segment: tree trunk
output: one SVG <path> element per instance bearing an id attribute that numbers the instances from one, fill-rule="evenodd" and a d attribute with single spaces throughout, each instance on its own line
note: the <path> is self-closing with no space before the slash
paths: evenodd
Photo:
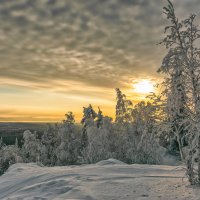
<path id="1" fill-rule="evenodd" d="M 182 147 L 181 139 L 179 135 L 177 136 L 177 140 L 179 148 L 181 159 L 183 161 L 185 159 Z"/>
<path id="2" fill-rule="evenodd" d="M 198 136 L 198 148 L 197 146 L 198 150 L 198 184 L 200 184 L 200 133 Z"/>
<path id="3" fill-rule="evenodd" d="M 192 150 L 190 150 L 188 159 L 187 160 L 187 173 L 189 182 L 193 185 L 194 183 L 194 176 L 193 165 L 192 161 L 193 155 Z"/>

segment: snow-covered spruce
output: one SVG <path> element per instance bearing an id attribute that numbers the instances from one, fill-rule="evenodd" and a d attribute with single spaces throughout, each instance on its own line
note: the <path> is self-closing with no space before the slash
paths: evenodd
<path id="1" fill-rule="evenodd" d="M 195 23 L 196 14 L 192 14 L 186 19 L 181 21 L 176 17 L 174 8 L 172 3 L 168 0 L 168 5 L 164 8 L 164 12 L 170 22 L 169 26 L 165 27 L 166 36 L 162 41 L 168 50 L 168 54 L 164 57 L 162 65 L 159 70 L 159 71 L 168 75 L 168 77 L 164 83 L 166 87 L 164 92 L 167 99 L 166 110 L 168 116 L 168 120 L 169 127 L 177 142 L 182 160 L 187 160 L 187 173 L 189 177 L 189 181 L 193 184 L 197 183 L 200 184 L 200 125 L 200 81 L 199 77 L 200 71 L 200 55 L 199 40 L 200 36 L 198 27 Z M 190 150 L 188 155 L 184 155 L 183 147 L 189 143 Z M 194 167 L 195 165 L 195 160 L 198 161 L 197 172 Z"/>

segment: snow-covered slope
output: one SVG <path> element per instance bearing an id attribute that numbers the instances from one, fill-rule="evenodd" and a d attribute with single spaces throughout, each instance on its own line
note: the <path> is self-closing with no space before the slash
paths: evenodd
<path id="1" fill-rule="evenodd" d="M 26 164 L 16 164 L 10 167 L 8 171 L 4 175 L 0 177 L 0 199 L 23 199 L 27 200 L 32 199 L 54 199 L 59 200 L 63 199 L 68 200 L 72 199 L 89 200 L 115 200 L 119 199 L 126 200 L 140 200 L 144 199 L 153 200 L 167 200 L 182 199 L 195 200 L 200 199 L 200 189 L 189 186 L 182 166 L 163 166 L 141 165 L 128 165 L 110 158 L 109 160 L 101 162 L 95 165 L 74 166 L 68 167 L 41 167 L 34 163 Z"/>

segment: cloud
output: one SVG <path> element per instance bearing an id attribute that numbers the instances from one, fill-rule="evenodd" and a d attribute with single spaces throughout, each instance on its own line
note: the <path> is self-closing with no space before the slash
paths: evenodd
<path id="1" fill-rule="evenodd" d="M 166 1 L 122 0 L 83 0 L 79 1 L 71 0 L 42 0 L 32 1 L 26 0 L 10 1 L 2 0 L 0 3 L 0 61 L 0 79 L 6 79 L 13 80 L 13 83 L 20 80 L 38 87 L 54 83 L 51 87 L 56 87 L 55 82 L 66 81 L 76 81 L 91 86 L 111 88 L 118 87 L 123 87 L 129 80 L 141 77 L 158 77 L 155 70 L 159 67 L 164 51 L 161 47 L 155 45 L 160 40 L 166 21 L 162 16 L 162 8 Z M 200 3 L 196 0 L 186 1 L 179 0 L 174 4 L 181 16 L 187 9 L 191 12 L 195 11 Z"/>

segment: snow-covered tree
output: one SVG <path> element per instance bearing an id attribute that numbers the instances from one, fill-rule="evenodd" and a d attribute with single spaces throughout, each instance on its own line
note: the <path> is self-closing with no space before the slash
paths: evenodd
<path id="1" fill-rule="evenodd" d="M 35 162 L 40 160 L 38 160 L 39 156 L 39 147 L 38 149 L 39 142 L 36 137 L 36 133 L 31 133 L 31 131 L 27 130 L 25 132 L 24 130 L 23 136 L 24 142 L 23 146 L 24 158 L 25 162 Z"/>
<path id="2" fill-rule="evenodd" d="M 117 100 L 116 107 L 116 117 L 115 122 L 118 123 L 123 124 L 127 122 L 130 122 L 131 120 L 131 111 L 132 103 L 131 101 L 126 99 L 126 95 L 122 93 L 120 89 L 118 88 L 116 88 L 116 96 L 117 94 L 116 99 Z"/>
<path id="3" fill-rule="evenodd" d="M 178 144 L 179 149 L 182 161 L 184 159 L 184 155 L 182 150 L 183 146 L 183 139 L 187 133 L 186 129 L 188 116 L 187 99 L 188 98 L 186 94 L 188 85 L 187 84 L 187 76 L 184 56 L 185 46 L 186 45 L 182 33 L 183 23 L 179 22 L 175 15 L 174 9 L 172 3 L 168 0 L 168 6 L 164 8 L 164 12 L 167 16 L 171 23 L 172 24 L 164 29 L 169 32 L 168 33 L 162 42 L 168 50 L 170 48 L 167 54 L 164 58 L 161 66 L 158 71 L 168 75 L 169 78 L 166 78 L 164 84 L 166 87 L 165 91 L 165 95 L 167 98 L 166 111 L 168 114 L 168 120 L 170 124 L 170 129 L 171 133 L 174 133 L 174 137 Z"/>
<path id="4" fill-rule="evenodd" d="M 173 129 L 177 137 L 182 158 L 184 158 L 183 152 L 181 152 L 181 139 L 187 135 L 188 140 L 190 147 L 189 157 L 187 162 L 188 166 L 188 174 L 190 177 L 189 179 L 191 183 L 200 181 L 200 158 L 198 158 L 198 173 L 196 174 L 197 178 L 192 177 L 192 170 L 194 165 L 193 161 L 196 159 L 193 159 L 196 153 L 200 156 L 200 148 L 198 145 L 192 146 L 198 143 L 200 132 L 200 89 L 200 76 L 199 78 L 200 70 L 200 49 L 198 46 L 198 40 L 200 37 L 199 31 L 197 25 L 195 25 L 195 19 L 196 15 L 193 14 L 188 18 L 182 21 L 179 21 L 175 14 L 175 11 L 172 3 L 168 0 L 168 6 L 164 8 L 164 12 L 167 16 L 171 23 L 171 24 L 164 29 L 168 33 L 163 42 L 166 47 L 170 49 L 167 55 L 164 59 L 162 64 L 161 71 L 170 75 L 170 93 L 168 94 L 169 104 L 169 108 L 170 114 L 174 122 Z"/>
<path id="5" fill-rule="evenodd" d="M 128 162 L 132 163 L 136 162 L 137 163 L 155 163 L 153 164 L 159 163 L 160 160 L 158 151 L 159 147 L 157 133 L 157 125 L 155 115 L 156 115 L 157 107 L 149 102 L 146 103 L 143 101 L 134 106 L 132 113 L 133 122 L 129 125 L 131 127 L 132 133 L 128 133 L 127 139 L 127 156 Z"/>
<path id="6" fill-rule="evenodd" d="M 11 165 L 19 162 L 23 162 L 22 157 L 22 153 L 20 148 L 19 148 L 15 145 L 7 145 L 9 146 L 4 145 L 0 150 L 0 175 L 2 175 Z"/>
<path id="7" fill-rule="evenodd" d="M 104 160 L 109 158 L 112 157 L 112 153 L 109 150 L 109 137 L 110 131 L 108 127 L 104 127 L 104 126 L 103 122 L 101 128 L 99 128 L 96 126 L 91 126 L 87 128 L 88 139 L 88 143 L 87 147 L 85 151 L 84 159 L 85 159 L 87 163 L 95 163 L 101 160 Z"/>
<path id="8" fill-rule="evenodd" d="M 62 165 L 77 164 L 79 157 L 80 149 L 81 135 L 79 129 L 74 123 L 75 123 L 74 116 L 72 112 L 68 112 L 65 116 L 66 116 L 66 118 L 63 122 L 63 124 L 59 127 L 58 131 L 58 135 L 59 145 L 56 150 L 57 162 L 58 165 Z"/>
<path id="9" fill-rule="evenodd" d="M 97 128 L 101 128 L 103 124 L 103 116 L 102 112 L 98 106 L 99 111 L 98 109 L 96 124 L 97 122 Z"/>
<path id="10" fill-rule="evenodd" d="M 58 125 L 54 125 L 48 124 L 48 125 L 41 138 L 41 144 L 38 143 L 39 153 L 40 151 L 39 157 L 40 157 L 39 159 L 42 164 L 50 166 L 54 166 L 55 165 L 57 161 L 56 154 L 56 149 L 58 145 Z"/>
<path id="11" fill-rule="evenodd" d="M 90 104 L 88 107 L 83 107 L 83 117 L 81 121 L 81 124 L 83 124 L 83 127 L 81 139 L 81 148 L 83 152 L 84 148 L 86 148 L 88 144 L 88 140 L 87 129 L 88 127 L 93 125 L 94 123 L 94 121 L 97 116 L 96 112 L 94 110 Z"/>

